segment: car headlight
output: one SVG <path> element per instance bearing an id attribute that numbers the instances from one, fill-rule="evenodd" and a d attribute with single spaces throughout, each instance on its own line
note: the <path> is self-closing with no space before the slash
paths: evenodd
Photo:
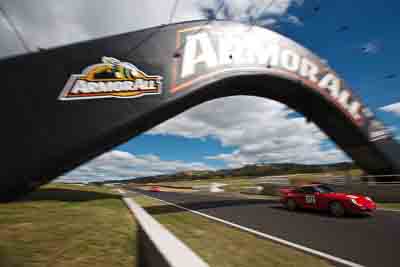
<path id="1" fill-rule="evenodd" d="M 351 198 L 350 201 L 354 204 L 358 206 L 361 206 L 355 199 Z"/>

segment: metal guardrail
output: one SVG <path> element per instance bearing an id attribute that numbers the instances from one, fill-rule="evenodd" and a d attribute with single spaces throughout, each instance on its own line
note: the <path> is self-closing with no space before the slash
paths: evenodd
<path id="1" fill-rule="evenodd" d="M 329 184 L 341 185 L 350 184 L 357 185 L 355 184 L 370 185 L 400 185 L 400 181 L 390 181 L 384 182 L 380 181 L 376 181 L 376 178 L 389 178 L 391 177 L 400 179 L 400 174 L 393 175 L 374 175 L 352 176 L 331 176 L 327 177 L 321 176 L 324 183 Z M 296 173 L 295 175 L 281 176 L 264 177 L 256 178 L 257 184 L 269 184 L 286 185 L 290 185 L 289 177 L 293 177 L 297 176 Z M 305 174 L 300 174 L 303 175 Z"/>
<path id="2" fill-rule="evenodd" d="M 331 184 L 342 185 L 348 184 L 355 185 L 359 184 L 364 185 L 400 185 L 400 181 L 377 181 L 376 178 L 387 178 L 391 177 L 396 178 L 400 178 L 400 175 L 365 175 L 363 176 L 345 176 L 329 177 L 325 183 Z"/>
<path id="3" fill-rule="evenodd" d="M 400 181 L 390 181 L 386 182 L 376 181 L 375 178 L 388 177 L 400 177 L 400 175 L 384 175 L 378 176 L 368 175 L 366 176 L 349 176 L 323 177 L 320 182 L 329 185 L 333 189 L 339 192 L 344 192 L 356 194 L 366 195 L 379 202 L 400 202 Z M 271 181 L 266 180 L 257 184 L 263 186 L 263 194 L 272 195 L 279 195 L 279 189 L 283 187 L 293 186 L 287 178 L 283 178 L 279 179 L 275 179 Z"/>
<path id="4" fill-rule="evenodd" d="M 158 222 L 142 208 L 130 198 L 124 196 L 124 191 L 118 190 L 123 196 L 123 200 L 134 216 L 138 224 L 138 267 L 145 267 L 210 267 L 203 260 L 181 241 L 177 238 Z"/>

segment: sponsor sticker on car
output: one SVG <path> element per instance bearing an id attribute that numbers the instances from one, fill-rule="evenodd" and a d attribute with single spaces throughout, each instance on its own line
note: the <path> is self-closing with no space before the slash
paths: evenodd
<path id="1" fill-rule="evenodd" d="M 316 203 L 316 199 L 314 195 L 307 195 L 306 194 L 305 199 L 306 204 L 314 204 Z"/>

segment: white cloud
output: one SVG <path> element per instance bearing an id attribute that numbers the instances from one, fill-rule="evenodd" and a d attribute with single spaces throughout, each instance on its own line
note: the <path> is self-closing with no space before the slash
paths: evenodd
<path id="1" fill-rule="evenodd" d="M 376 41 L 370 41 L 361 46 L 361 48 L 362 52 L 366 54 L 376 54 L 380 52 L 381 50 L 381 46 L 380 42 Z"/>
<path id="2" fill-rule="evenodd" d="M 398 116 L 400 116 L 400 102 L 396 103 L 395 103 L 385 106 L 379 108 L 379 109 L 387 112 L 390 112 Z"/>
<path id="3" fill-rule="evenodd" d="M 168 23 L 169 15 L 175 0 L 165 0 L 161 1 L 155 0 L 140 1 L 134 0 L 119 0 L 118 2 L 105 0 L 89 1 L 73 0 L 65 1 L 43 0 L 3 0 L 2 5 L 11 19 L 21 32 L 31 49 L 46 48 L 68 44 L 75 42 L 143 29 Z M 179 2 L 173 22 L 199 19 L 203 18 L 198 6 L 198 0 L 187 0 Z M 25 53 L 20 46 L 18 51 L 9 51 L 12 46 L 19 46 L 18 42 L 8 28 L 6 20 L 0 18 L 0 39 L 5 39 L 12 43 L 5 48 L 1 45 L 0 57 L 7 56 L 12 53 Z"/>
<path id="4" fill-rule="evenodd" d="M 202 1 L 199 1 L 201 8 L 206 16 L 219 19 L 225 19 L 246 22 L 257 22 L 255 24 L 267 26 L 277 22 L 277 18 L 284 16 L 291 6 L 299 6 L 303 5 L 303 0 L 231 0 L 227 1 L 213 0 Z M 295 16 L 291 16 L 286 21 L 294 23 Z M 220 5 L 222 1 L 224 5 Z M 300 21 L 296 22 L 300 24 Z"/>
<path id="5" fill-rule="evenodd" d="M 0 47 L 0 57 L 3 55 L 7 56 L 9 55 L 21 53 L 21 51 L 24 51 L 24 46 L 23 48 L 21 41 L 20 43 L 14 31 L 9 22 L 4 17 L 0 16 L 0 40 L 1 38 Z"/>
<path id="6" fill-rule="evenodd" d="M 300 26 L 304 26 L 303 22 L 297 17 L 292 15 L 288 15 L 287 19 L 288 21 L 289 22 L 295 25 Z"/>
<path id="7" fill-rule="evenodd" d="M 214 138 L 220 141 L 223 146 L 235 147 L 234 152 L 230 154 L 210 155 L 207 159 L 221 160 L 225 162 L 231 167 L 235 167 L 250 163 L 261 162 L 277 163 L 275 162 L 324 163 L 348 160 L 344 153 L 334 147 L 325 148 L 328 138 L 314 124 L 306 122 L 304 118 L 298 117 L 290 118 L 289 114 L 293 112 L 280 103 L 265 99 L 247 96 L 237 96 L 214 100 L 198 106 L 160 125 L 147 133 L 153 135 L 174 135 L 189 138 Z"/>
<path id="8" fill-rule="evenodd" d="M 167 161 L 161 160 L 157 155 L 134 155 L 128 152 L 115 150 L 106 153 L 81 166 L 74 170 L 60 177 L 59 181 L 77 182 L 78 181 L 95 181 L 110 180 L 131 179 L 131 178 L 148 176 L 172 173 L 190 170 L 210 170 L 214 168 L 200 162 L 184 162 L 179 160 L 171 161 Z"/>
<path id="9" fill-rule="evenodd" d="M 328 59 L 324 58 L 320 58 L 320 61 L 324 64 L 328 66 L 329 66 L 329 62 Z"/>
<path id="10" fill-rule="evenodd" d="M 165 0 L 161 1 L 155 0 L 140 1 L 136 0 L 119 0 L 118 2 L 105 0 L 89 1 L 73 0 L 65 1 L 43 0 L 3 0 L 2 5 L 13 22 L 22 34 L 32 51 L 41 48 L 48 48 L 90 39 L 152 27 L 168 23 L 170 14 L 175 0 Z M 268 26 L 276 23 L 278 17 L 284 16 L 291 5 L 301 5 L 303 1 L 297 0 L 228 0 L 224 8 L 225 12 L 220 12 L 218 17 L 222 18 L 230 12 L 235 20 L 248 21 L 249 17 L 254 17 L 260 25 Z M 216 9 L 219 1 L 209 0 L 187 0 L 179 2 L 172 22 L 202 19 L 206 17 L 201 8 Z M 5 57 L 14 54 L 25 53 L 5 19 L 0 15 L 0 57 Z"/>

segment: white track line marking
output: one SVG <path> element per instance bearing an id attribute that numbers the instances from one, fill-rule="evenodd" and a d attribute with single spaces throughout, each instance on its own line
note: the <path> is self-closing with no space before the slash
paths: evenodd
<path id="1" fill-rule="evenodd" d="M 319 257 L 333 262 L 342 264 L 346 266 L 353 267 L 366 267 L 364 266 L 332 255 L 316 250 L 285 240 L 271 235 L 266 234 L 250 228 L 233 223 L 210 215 L 193 210 L 184 207 L 171 202 L 170 202 L 142 193 L 144 195 L 150 198 L 152 198 L 183 210 L 189 211 L 190 212 L 207 218 L 212 220 L 217 221 L 230 226 L 253 234 L 273 241 L 299 250 Z"/>

